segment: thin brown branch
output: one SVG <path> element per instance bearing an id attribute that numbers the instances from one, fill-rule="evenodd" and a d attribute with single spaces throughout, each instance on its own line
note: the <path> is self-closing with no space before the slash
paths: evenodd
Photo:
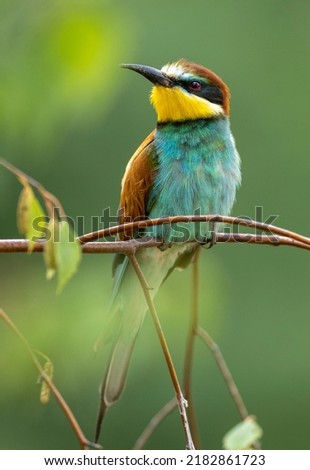
<path id="1" fill-rule="evenodd" d="M 217 365 L 225 381 L 230 394 L 234 401 L 240 416 L 243 420 L 249 416 L 249 414 L 244 402 L 234 380 L 225 360 L 218 346 L 210 335 L 203 328 L 199 327 L 197 329 L 197 334 L 205 343 L 211 351 L 213 355 Z"/>
<path id="2" fill-rule="evenodd" d="M 226 383 L 227 388 L 235 404 L 240 416 L 243 420 L 247 419 L 249 415 L 248 411 L 240 393 L 230 371 L 224 358 L 219 348 L 219 347 L 207 331 L 200 327 L 198 327 L 196 333 L 204 342 L 208 347 L 212 353 L 216 363 Z M 260 445 L 259 441 L 256 441 L 253 447 L 256 449 L 260 449 Z"/>
<path id="3" fill-rule="evenodd" d="M 235 233 L 227 234 L 217 233 L 216 236 L 216 243 L 232 243 L 255 244 L 268 245 L 276 247 L 282 245 L 291 246 L 308 250 L 310 249 L 310 244 L 301 241 L 296 239 L 280 235 L 271 235 L 255 234 L 243 234 Z"/>
<path id="4" fill-rule="evenodd" d="M 139 450 L 143 449 L 145 445 L 152 435 L 156 429 L 167 416 L 174 410 L 178 403 L 175 396 L 170 401 L 163 406 L 153 417 L 143 431 L 136 441 L 133 450 Z"/>
<path id="5" fill-rule="evenodd" d="M 307 245 L 310 245 L 310 238 L 280 227 L 256 221 L 256 220 L 235 217 L 216 215 L 201 215 L 203 216 L 194 215 L 190 216 L 181 216 L 165 217 L 140 221 L 132 222 L 116 226 L 103 229 L 85 234 L 79 237 L 80 242 L 84 243 L 106 237 L 133 230 L 167 224 L 173 224 L 183 222 L 187 223 L 192 222 L 217 222 L 250 227 L 267 232 L 270 239 L 275 234 L 291 239 L 295 240 Z M 252 236 L 255 239 L 256 234 L 252 235 L 248 235 L 249 241 L 247 242 L 251 243 Z M 277 244 L 276 238 L 273 244 Z M 228 238 L 231 239 L 230 234 L 228 234 Z"/>
<path id="6" fill-rule="evenodd" d="M 61 217 L 66 217 L 64 210 L 58 198 L 47 190 L 42 184 L 16 167 L 14 165 L 2 158 L 0 158 L 0 164 L 16 176 L 20 181 L 24 179 L 33 187 L 34 187 L 39 191 L 45 202 L 47 210 L 51 218 L 54 216 L 53 211 L 54 207 L 58 210 Z"/>
<path id="7" fill-rule="evenodd" d="M 193 262 L 192 289 L 192 301 L 190 317 L 190 322 L 188 330 L 187 342 L 185 354 L 184 367 L 184 396 L 188 403 L 188 415 L 189 423 L 194 443 L 196 449 L 201 449 L 201 440 L 199 434 L 197 421 L 195 413 L 194 404 L 192 399 L 191 386 L 193 359 L 195 337 L 198 326 L 199 315 L 198 314 L 198 301 L 199 279 L 199 257 L 200 251 L 199 247 L 195 254 Z"/>
<path id="8" fill-rule="evenodd" d="M 306 245 L 310 245 L 310 238 L 280 227 L 247 218 L 224 216 L 216 214 L 210 214 L 208 215 L 197 215 L 164 217 L 153 219 L 141 220 L 99 230 L 85 234 L 79 237 L 80 243 L 85 243 L 105 237 L 125 232 L 129 233 L 136 229 L 165 224 L 175 224 L 181 222 L 211 222 L 214 224 L 215 222 L 239 225 L 250 227 L 264 231 L 271 235 L 272 233 L 298 241 Z M 21 183 L 26 180 L 30 185 L 34 187 L 39 191 L 45 202 L 48 212 L 52 218 L 54 215 L 52 210 L 56 208 L 61 216 L 67 217 L 58 198 L 47 190 L 41 183 L 25 173 L 3 158 L 0 158 L 0 164 L 17 177 Z"/>
<path id="9" fill-rule="evenodd" d="M 183 396 L 183 395 L 176 372 L 166 340 L 153 302 L 150 294 L 149 287 L 139 264 L 135 255 L 133 254 L 129 255 L 129 259 L 134 269 L 139 280 L 144 293 L 145 298 L 153 320 L 161 345 L 165 358 L 176 395 L 176 397 L 178 404 L 180 416 L 181 418 L 186 441 L 186 450 L 195 450 L 189 426 L 186 410 L 186 401 Z"/>
<path id="10" fill-rule="evenodd" d="M 69 406 L 65 400 L 56 386 L 51 379 L 45 372 L 25 337 L 22 334 L 7 314 L 0 308 L 0 317 L 11 329 L 17 336 L 24 345 L 34 365 L 38 371 L 41 377 L 46 383 L 52 392 L 66 416 L 80 444 L 81 449 L 85 450 L 91 447 L 99 449 L 101 447 L 89 441 L 85 436 L 79 424 Z"/>
<path id="11" fill-rule="evenodd" d="M 232 234 L 216 233 L 216 244 L 229 243 L 234 243 L 253 244 L 277 246 L 291 246 L 307 250 L 310 250 L 310 243 L 306 243 L 282 236 L 275 236 L 261 235 L 230 233 Z M 101 242 L 90 242 L 82 244 L 82 251 L 87 254 L 108 253 L 122 253 L 126 254 L 133 253 L 138 249 L 152 247 L 161 245 L 160 241 L 146 237 L 146 238 L 127 240 L 129 241 Z M 23 239 L 4 239 L 0 241 L 0 253 L 24 253 L 28 252 L 28 241 Z M 34 245 L 33 252 L 42 252 L 44 249 L 44 240 L 38 242 Z"/>

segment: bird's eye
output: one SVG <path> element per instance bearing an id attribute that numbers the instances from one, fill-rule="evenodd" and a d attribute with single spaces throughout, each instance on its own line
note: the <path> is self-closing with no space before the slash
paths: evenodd
<path id="1" fill-rule="evenodd" d="M 189 83 L 189 89 L 193 91 L 199 91 L 201 88 L 201 83 L 198 81 L 194 80 Z"/>

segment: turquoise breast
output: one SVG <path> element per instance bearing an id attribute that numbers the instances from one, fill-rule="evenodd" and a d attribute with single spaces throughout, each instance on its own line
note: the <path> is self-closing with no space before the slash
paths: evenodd
<path id="1" fill-rule="evenodd" d="M 177 215 L 196 215 L 217 214 L 228 215 L 235 199 L 236 190 L 241 181 L 240 160 L 230 128 L 229 119 L 225 117 L 182 122 L 159 124 L 156 129 L 155 142 L 155 179 L 149 197 L 147 208 L 148 216 L 152 218 Z M 208 224 L 178 224 L 154 227 L 148 234 L 163 239 L 165 243 L 200 240 L 208 235 Z"/>

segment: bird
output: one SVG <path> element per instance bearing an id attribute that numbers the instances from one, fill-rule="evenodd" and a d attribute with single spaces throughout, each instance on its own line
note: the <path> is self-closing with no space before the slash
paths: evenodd
<path id="1" fill-rule="evenodd" d="M 240 159 L 230 127 L 230 91 L 224 81 L 210 69 L 184 59 L 164 65 L 161 69 L 143 65 L 122 63 L 121 67 L 137 72 L 153 84 L 150 99 L 157 116 L 156 127 L 145 139 L 128 162 L 122 181 L 118 217 L 119 223 L 153 218 L 183 215 L 229 214 L 235 200 L 236 191 L 241 182 Z M 102 421 L 108 408 L 119 399 L 125 386 L 129 365 L 139 331 L 148 308 L 140 283 L 128 258 L 118 253 L 113 263 L 114 283 L 109 316 L 113 321 L 112 346 L 108 365 L 100 389 L 100 401 L 96 427 L 95 442 L 99 439 Z M 143 237 L 153 237 L 161 241 L 160 246 L 137 250 L 136 257 L 150 289 L 150 296 L 154 298 L 163 282 L 175 268 L 184 269 L 191 263 L 201 241 L 209 239 L 210 229 L 207 223 L 186 223 L 154 226 L 141 231 L 128 230 L 118 236 L 122 240 Z"/>

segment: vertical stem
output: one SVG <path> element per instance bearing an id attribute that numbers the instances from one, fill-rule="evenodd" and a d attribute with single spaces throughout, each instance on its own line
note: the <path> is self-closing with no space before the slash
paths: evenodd
<path id="1" fill-rule="evenodd" d="M 170 375 L 176 395 L 177 400 L 186 441 L 186 449 L 191 451 L 195 449 L 190 430 L 186 410 L 186 401 L 183 396 L 183 395 L 176 372 L 165 337 L 153 302 L 150 293 L 150 289 L 135 255 L 133 253 L 132 255 L 128 255 L 134 269 L 139 280 L 144 293 L 145 298 L 153 320 L 161 345 L 163 351 Z"/>
<path id="2" fill-rule="evenodd" d="M 184 364 L 184 394 L 185 398 L 188 402 L 188 415 L 189 423 L 195 447 L 197 449 L 201 449 L 201 442 L 192 398 L 191 387 L 192 368 L 195 336 L 198 326 L 199 316 L 198 311 L 199 283 L 199 262 L 200 247 L 198 247 L 193 259 L 192 292 L 192 299 L 190 321 L 188 332 Z"/>
<path id="3" fill-rule="evenodd" d="M 218 346 L 210 335 L 205 330 L 198 326 L 197 335 L 205 342 L 211 351 L 218 367 L 226 383 L 227 388 L 234 402 L 242 420 L 244 420 L 249 417 L 249 414 L 245 404 L 234 380 L 232 375 L 222 354 Z M 256 449 L 260 449 L 260 443 L 257 439 L 253 446 Z"/>
<path id="4" fill-rule="evenodd" d="M 177 405 L 177 401 L 175 396 L 171 400 L 162 407 L 152 418 L 141 434 L 136 441 L 135 446 L 134 444 L 133 450 L 141 450 L 149 439 L 155 430 L 159 425 L 174 409 Z"/>
<path id="5" fill-rule="evenodd" d="M 57 401 L 67 418 L 79 442 L 82 449 L 86 450 L 90 447 L 101 448 L 95 444 L 91 443 L 85 436 L 77 420 L 65 400 L 62 396 L 58 389 L 48 375 L 46 374 L 25 337 L 22 334 L 17 327 L 6 313 L 0 308 L 0 319 L 3 319 L 24 345 L 34 365 L 42 378 L 46 383 L 51 390 Z"/>
<path id="6" fill-rule="evenodd" d="M 201 338 L 207 345 L 211 351 L 219 369 L 225 381 L 229 392 L 235 403 L 237 409 L 242 419 L 246 419 L 249 415 L 248 411 L 243 400 L 234 380 L 225 360 L 218 346 L 210 335 L 205 330 L 198 326 L 197 333 Z"/>

